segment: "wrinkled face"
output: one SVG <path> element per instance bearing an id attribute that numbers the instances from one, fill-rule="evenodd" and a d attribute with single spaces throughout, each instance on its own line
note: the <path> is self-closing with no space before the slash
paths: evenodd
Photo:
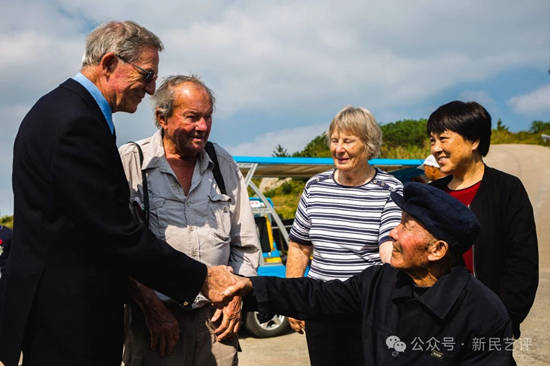
<path id="1" fill-rule="evenodd" d="M 477 149 L 479 141 L 472 142 L 466 139 L 461 135 L 455 132 L 447 130 L 440 134 L 431 133 L 430 137 L 431 149 L 431 153 L 436 159 L 440 167 L 441 172 L 446 175 L 453 174 L 459 170 L 464 170 L 472 163 L 474 154 L 478 154 Z"/>
<path id="2" fill-rule="evenodd" d="M 390 236 L 394 241 L 391 262 L 392 267 L 407 271 L 423 268 L 428 264 L 428 252 L 429 244 L 433 239 L 432 235 L 415 219 L 404 211 L 402 215 L 401 223 L 390 232 Z"/>
<path id="3" fill-rule="evenodd" d="M 158 49 L 151 47 L 146 47 L 142 49 L 138 58 L 135 62 L 128 63 L 116 57 L 117 62 L 116 66 L 109 78 L 109 86 L 111 90 L 109 101 L 112 108 L 113 112 L 122 111 L 132 113 L 136 111 L 139 104 L 146 94 L 154 94 L 156 86 L 156 77 L 149 82 L 145 81 L 143 76 L 139 69 L 132 65 L 136 65 L 146 71 L 152 71 L 156 76 L 158 73 L 158 66 L 159 62 Z"/>
<path id="4" fill-rule="evenodd" d="M 175 87 L 174 96 L 174 106 L 172 116 L 165 118 L 160 118 L 159 123 L 164 132 L 165 149 L 170 148 L 183 157 L 196 157 L 203 150 L 208 139 L 212 124 L 212 116 L 213 110 L 208 93 L 202 87 L 190 82 L 186 82 Z"/>
<path id="5" fill-rule="evenodd" d="M 338 170 L 345 171 L 350 171 L 367 164 L 367 147 L 359 137 L 349 132 L 335 129 L 330 137 L 330 151 L 334 161 L 335 166 Z"/>

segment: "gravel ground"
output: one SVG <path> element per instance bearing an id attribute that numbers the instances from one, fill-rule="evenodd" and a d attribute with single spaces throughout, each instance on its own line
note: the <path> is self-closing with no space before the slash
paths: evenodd
<path id="1" fill-rule="evenodd" d="M 522 336 L 515 344 L 514 356 L 518 365 L 532 366 L 545 365 L 550 365 L 550 336 L 546 333 L 550 328 L 550 318 L 547 313 L 550 306 L 550 158 L 550 149 L 542 146 L 530 145 L 493 145 L 486 161 L 490 165 L 519 177 L 525 186 L 534 209 L 536 222 L 539 247 L 539 262 L 540 270 L 538 290 L 533 307 L 528 316 L 521 326 Z"/>

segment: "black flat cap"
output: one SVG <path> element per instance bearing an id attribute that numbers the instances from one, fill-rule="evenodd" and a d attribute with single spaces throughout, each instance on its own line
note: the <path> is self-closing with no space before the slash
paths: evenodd
<path id="1" fill-rule="evenodd" d="M 467 207 L 444 191 L 426 184 L 411 182 L 404 185 L 404 195 L 402 196 L 394 192 L 391 193 L 392 200 L 404 211 L 422 223 L 423 225 L 435 238 L 446 241 L 453 250 L 458 253 L 462 253 L 469 249 L 475 240 L 480 230 L 480 225 L 474 213 Z"/>

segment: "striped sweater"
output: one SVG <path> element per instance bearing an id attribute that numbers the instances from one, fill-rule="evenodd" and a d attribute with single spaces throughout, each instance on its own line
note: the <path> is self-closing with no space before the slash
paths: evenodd
<path id="1" fill-rule="evenodd" d="M 290 235 L 291 240 L 304 245 L 313 245 L 313 259 L 308 277 L 324 280 L 338 279 L 342 281 L 360 272 L 368 266 L 381 264 L 378 245 L 390 239 L 389 232 L 400 223 L 401 210 L 390 198 L 390 191 L 396 191 L 402 194 L 403 184 L 391 175 L 376 168 L 376 173 L 373 179 L 363 185 L 351 187 L 338 184 L 333 177 L 334 169 L 312 177 L 307 183 L 302 194 Z"/>

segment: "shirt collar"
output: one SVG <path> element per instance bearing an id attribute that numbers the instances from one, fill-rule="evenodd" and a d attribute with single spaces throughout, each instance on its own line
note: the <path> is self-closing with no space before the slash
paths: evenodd
<path id="1" fill-rule="evenodd" d="M 150 137 L 150 143 L 142 146 L 143 150 L 144 160 L 142 166 L 142 170 L 157 168 L 162 167 L 162 160 L 165 160 L 161 129 L 159 129 Z"/>
<path id="2" fill-rule="evenodd" d="M 212 166 L 213 166 L 213 162 L 208 154 L 204 148 L 200 153 L 198 161 L 199 163 L 199 167 L 201 174 L 204 174 L 207 169 Z"/>
<path id="3" fill-rule="evenodd" d="M 114 126 L 112 118 L 112 111 L 110 105 L 95 84 L 90 81 L 86 76 L 79 72 L 74 76 L 72 78 L 84 87 L 92 96 L 98 105 L 107 122 L 107 124 L 112 134 L 114 134 Z"/>
<path id="4" fill-rule="evenodd" d="M 450 272 L 440 277 L 436 283 L 421 295 L 415 298 L 440 319 L 443 320 L 456 302 L 470 278 L 470 274 L 467 269 L 461 266 L 454 266 Z M 413 288 L 414 284 L 411 278 L 403 272 L 399 271 L 392 295 L 392 300 L 398 302 L 404 299 L 408 299 L 413 297 Z"/>
<path id="5" fill-rule="evenodd" d="M 152 135 L 149 146 L 143 148 L 144 159 L 142 167 L 142 170 L 155 168 L 159 168 L 166 173 L 171 173 L 172 171 L 165 157 L 162 138 L 162 129 L 159 129 Z M 197 162 L 202 175 L 213 163 L 204 148 L 200 153 Z"/>

